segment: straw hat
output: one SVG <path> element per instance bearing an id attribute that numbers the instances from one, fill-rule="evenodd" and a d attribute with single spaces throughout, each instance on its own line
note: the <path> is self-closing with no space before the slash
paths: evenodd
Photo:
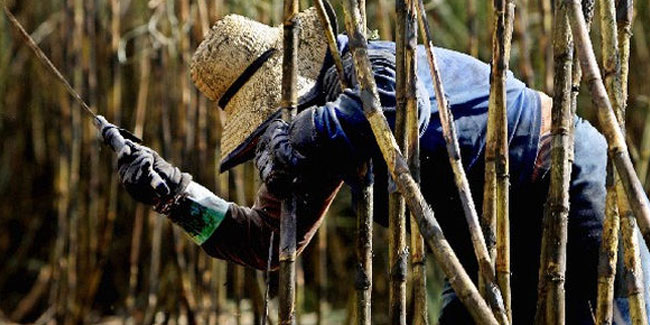
<path id="1" fill-rule="evenodd" d="M 211 30 L 194 53 L 191 66 L 191 76 L 198 89 L 209 98 L 218 102 L 220 107 L 225 110 L 226 116 L 221 142 L 222 170 L 226 160 L 232 160 L 243 151 L 250 152 L 251 142 L 249 138 L 272 114 L 278 111 L 281 95 L 283 26 L 272 27 L 238 15 L 228 15 L 215 23 Z M 297 92 L 300 97 L 312 87 L 321 70 L 328 46 L 322 31 L 323 27 L 315 8 L 310 8 L 298 14 L 299 43 L 297 52 L 298 72 Z"/>

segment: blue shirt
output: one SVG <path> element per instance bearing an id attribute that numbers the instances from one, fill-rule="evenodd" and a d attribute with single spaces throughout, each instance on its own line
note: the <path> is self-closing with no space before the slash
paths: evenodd
<path id="1" fill-rule="evenodd" d="M 470 56 L 447 49 L 434 48 L 446 95 L 454 118 L 464 166 L 470 175 L 473 170 L 483 170 L 489 94 L 490 66 Z M 328 139 L 330 149 L 325 151 L 333 152 L 340 157 L 352 157 L 364 160 L 373 155 L 381 161 L 372 133 L 363 113 L 362 105 L 357 88 L 340 91 L 336 72 L 330 57 L 325 60 L 324 68 L 313 89 L 303 97 L 303 106 L 310 106 L 314 126 L 320 137 Z M 514 77 L 512 73 L 508 71 L 506 85 L 511 184 L 515 188 L 526 184 L 530 178 L 537 153 L 541 115 L 539 94 Z M 417 46 L 418 106 L 421 135 L 420 144 L 423 178 L 427 170 L 448 170 L 449 166 L 435 94 L 424 46 Z M 369 42 L 368 47 L 383 111 L 390 125 L 394 126 L 395 112 L 395 90 L 394 43 L 383 41 Z M 339 36 L 338 41 L 344 62 L 345 74 L 349 84 L 356 85 L 347 36 Z M 428 180 L 422 178 L 423 188 Z"/>

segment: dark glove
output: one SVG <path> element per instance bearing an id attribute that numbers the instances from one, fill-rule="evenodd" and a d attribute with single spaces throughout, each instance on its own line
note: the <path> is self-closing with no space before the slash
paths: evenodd
<path id="1" fill-rule="evenodd" d="M 191 175 L 182 172 L 160 157 L 156 152 L 149 148 L 135 143 L 130 140 L 119 139 L 124 143 L 118 153 L 118 172 L 122 183 L 126 190 L 135 200 L 149 205 L 169 202 L 182 193 L 192 180 Z M 102 134 L 106 143 L 111 143 L 114 141 L 113 137 L 120 137 L 119 133 L 102 130 Z M 154 179 L 162 180 L 163 184 L 157 184 Z"/>
<path id="2" fill-rule="evenodd" d="M 287 197 L 292 191 L 294 183 L 298 180 L 296 178 L 301 162 L 306 158 L 296 151 L 293 147 L 290 140 L 288 131 L 289 127 L 287 123 L 281 120 L 274 120 L 268 126 L 265 132 L 260 139 L 256 149 L 255 164 L 259 171 L 261 180 L 265 183 L 270 193 L 279 198 Z"/>

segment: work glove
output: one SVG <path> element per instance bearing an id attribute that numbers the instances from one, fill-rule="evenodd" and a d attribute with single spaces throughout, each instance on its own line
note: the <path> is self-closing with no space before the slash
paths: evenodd
<path id="1" fill-rule="evenodd" d="M 137 201 L 150 205 L 164 205 L 170 203 L 181 194 L 190 183 L 192 179 L 191 175 L 182 172 L 159 156 L 157 152 L 145 146 L 140 145 L 129 139 L 123 139 L 121 132 L 115 132 L 116 126 L 109 124 L 101 129 L 103 140 L 112 146 L 116 151 L 118 158 L 118 172 L 121 182 L 129 194 Z M 118 142 L 122 147 L 113 145 Z"/>
<path id="2" fill-rule="evenodd" d="M 305 158 L 292 145 L 289 135 L 289 125 L 281 119 L 271 121 L 264 133 L 261 137 L 256 148 L 255 165 L 259 171 L 261 180 L 265 183 L 270 193 L 279 198 L 285 198 L 290 195 L 294 186 L 297 181 L 297 172 L 300 168 L 300 164 Z"/>

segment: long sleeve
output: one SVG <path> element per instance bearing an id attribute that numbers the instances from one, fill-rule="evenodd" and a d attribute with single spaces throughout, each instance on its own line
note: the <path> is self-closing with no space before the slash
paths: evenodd
<path id="1" fill-rule="evenodd" d="M 380 153 L 370 126 L 364 114 L 358 86 L 341 90 L 337 73 L 334 67 L 330 67 L 324 73 L 318 84 L 306 96 L 309 106 L 300 112 L 291 125 L 289 132 L 293 147 L 309 160 L 306 165 L 319 165 L 335 171 L 344 176 L 348 175 L 360 161 L 364 161 L 373 156 L 379 157 Z M 394 127 L 396 104 L 394 54 L 390 50 L 380 49 L 370 49 L 369 54 L 382 108 L 390 126 Z M 424 85 L 418 80 L 416 87 L 418 106 L 418 118 L 420 135 L 427 129 L 431 116 L 430 97 Z M 353 67 L 353 59 L 349 52 L 342 56 L 347 84 L 356 85 Z"/>
<path id="2" fill-rule="evenodd" d="M 259 269 L 265 269 L 268 261 L 268 253 L 271 233 L 275 232 L 272 265 L 272 269 L 278 266 L 278 257 L 280 206 L 280 201 L 267 192 L 265 185 L 260 186 L 253 208 L 240 206 L 234 203 L 225 201 L 197 183 L 191 183 L 177 206 L 169 213 L 169 218 L 184 230 L 189 237 L 203 248 L 205 252 L 214 257 L 231 261 L 243 265 Z M 305 185 L 311 188 L 299 190 L 297 211 L 297 227 L 298 253 L 302 252 L 317 230 L 327 209 L 338 191 L 342 181 L 332 178 L 312 179 Z"/>

